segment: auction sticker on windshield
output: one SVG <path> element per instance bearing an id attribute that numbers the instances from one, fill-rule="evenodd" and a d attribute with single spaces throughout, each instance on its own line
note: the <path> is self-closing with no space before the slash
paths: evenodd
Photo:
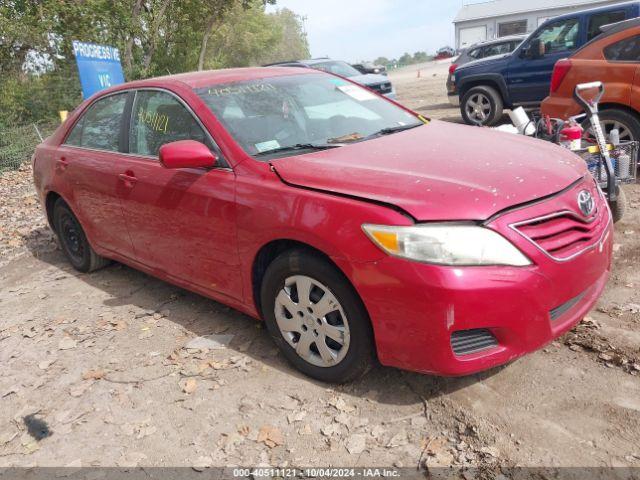
<path id="1" fill-rule="evenodd" d="M 372 93 L 358 86 L 354 85 L 345 85 L 337 87 L 337 88 L 344 93 L 359 101 L 366 101 L 376 99 L 376 96 Z"/>

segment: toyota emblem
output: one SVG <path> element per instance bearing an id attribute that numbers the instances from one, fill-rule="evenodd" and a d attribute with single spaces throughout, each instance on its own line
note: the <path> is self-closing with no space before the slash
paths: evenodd
<path id="1" fill-rule="evenodd" d="M 587 217 L 593 214 L 595 208 L 595 204 L 594 199 L 591 193 L 587 190 L 583 190 L 578 193 L 577 202 L 578 200 L 578 206 L 583 215 Z"/>

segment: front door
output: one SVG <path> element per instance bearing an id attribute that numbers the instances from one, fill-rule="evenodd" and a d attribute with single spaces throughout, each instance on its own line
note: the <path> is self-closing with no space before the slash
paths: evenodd
<path id="1" fill-rule="evenodd" d="M 513 104 L 529 104 L 541 102 L 549 93 L 552 74 L 555 64 L 558 60 L 568 57 L 577 49 L 579 41 L 580 23 L 578 18 L 572 18 L 550 23 L 545 27 L 535 33 L 512 57 L 508 71 L 507 84 Z M 544 47 L 544 54 L 540 56 L 532 56 L 524 54 L 534 41 L 539 39 Z"/>
<path id="2" fill-rule="evenodd" d="M 194 116 L 178 99 L 168 92 L 155 90 L 142 90 L 137 92 L 133 106 L 129 134 L 129 155 L 119 163 L 120 184 L 119 188 L 124 214 L 139 262 L 155 270 L 197 286 L 238 298 L 242 297 L 236 236 L 235 177 L 232 169 L 222 167 L 211 169 L 166 169 L 159 162 L 158 153 L 161 146 L 174 141 L 192 139 L 208 145 L 216 151 L 214 144 Z"/>

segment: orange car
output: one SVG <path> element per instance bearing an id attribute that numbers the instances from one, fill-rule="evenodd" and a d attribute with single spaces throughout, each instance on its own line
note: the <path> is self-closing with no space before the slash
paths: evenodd
<path id="1" fill-rule="evenodd" d="M 558 61 L 555 66 L 552 79 L 550 96 L 545 99 L 541 107 L 542 114 L 565 120 L 569 117 L 582 113 L 582 109 L 572 97 L 576 84 L 599 81 L 605 84 L 605 93 L 600 103 L 600 119 L 607 134 L 613 129 L 618 129 L 622 141 L 640 140 L 640 19 L 633 19 L 602 27 L 603 33 L 580 49 L 569 58 Z"/>

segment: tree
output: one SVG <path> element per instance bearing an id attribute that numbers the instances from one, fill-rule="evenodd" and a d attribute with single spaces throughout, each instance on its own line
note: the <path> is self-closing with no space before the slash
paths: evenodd
<path id="1" fill-rule="evenodd" d="M 271 14 L 265 14 L 264 5 L 260 2 L 255 2 L 248 9 L 242 10 L 237 7 L 229 13 L 228 17 L 212 35 L 209 42 L 211 47 L 203 66 L 207 68 L 238 67 L 257 65 L 285 60 L 304 58 L 310 56 L 306 36 L 302 29 L 302 21 L 297 15 L 287 9 L 283 9 Z"/>
<path id="2" fill-rule="evenodd" d="M 72 110 L 81 100 L 76 66 L 71 44 L 75 40 L 111 45 L 119 48 L 126 79 L 131 80 L 210 67 L 246 66 L 268 61 L 305 57 L 309 55 L 302 19 L 286 8 L 268 15 L 264 6 L 276 0 L 4 0 L 0 0 L 0 73 L 2 80 L 0 91 L 0 126 L 57 117 L 57 109 Z"/>
<path id="3" fill-rule="evenodd" d="M 413 58 L 409 53 L 405 53 L 398 59 L 398 63 L 400 66 L 404 66 L 412 64 L 413 60 Z"/>
<path id="4" fill-rule="evenodd" d="M 423 63 L 428 61 L 429 57 L 427 53 L 423 51 L 419 51 L 414 53 L 413 58 L 413 63 Z"/>
<path id="5" fill-rule="evenodd" d="M 378 57 L 378 58 L 373 61 L 373 62 L 375 65 L 379 65 L 386 66 L 391 64 L 391 62 L 388 58 L 384 57 Z"/>
<path id="6" fill-rule="evenodd" d="M 272 47 L 261 60 L 264 63 L 270 63 L 274 62 L 308 58 L 310 54 L 307 35 L 304 29 L 304 23 L 305 19 L 286 8 L 282 8 L 269 16 L 274 29 L 278 29 L 280 33 L 279 37 Z"/>

